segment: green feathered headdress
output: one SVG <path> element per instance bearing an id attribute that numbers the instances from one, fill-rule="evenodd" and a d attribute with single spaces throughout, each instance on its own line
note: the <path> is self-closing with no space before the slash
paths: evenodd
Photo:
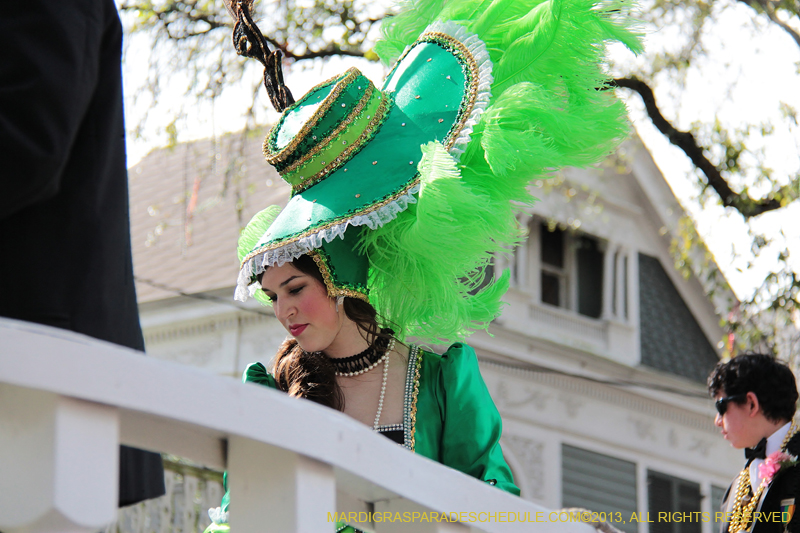
<path id="1" fill-rule="evenodd" d="M 454 2 L 422 0 L 407 3 L 398 15 L 387 20 L 375 51 L 393 68 L 380 90 L 355 68 L 319 85 L 286 110 L 263 143 L 266 158 L 292 187 L 292 197 L 281 212 L 271 207 L 255 216 L 238 241 L 241 266 L 235 298 L 259 293 L 256 278 L 266 267 L 290 262 L 304 254 L 311 254 L 319 265 L 331 297 L 342 295 L 369 300 L 383 317 L 403 329 L 397 334 L 435 343 L 456 340 L 475 328 L 485 328 L 500 312 L 509 277 L 505 274 L 487 284 L 485 269 L 494 255 L 508 252 L 523 237 L 515 217 L 519 205 L 533 202 L 525 186 L 562 166 L 584 166 L 603 160 L 629 132 L 625 108 L 608 88 L 608 78 L 602 69 L 605 42 L 620 41 L 636 52 L 641 45 L 624 14 L 627 3 L 589 0 L 461 0 Z"/>

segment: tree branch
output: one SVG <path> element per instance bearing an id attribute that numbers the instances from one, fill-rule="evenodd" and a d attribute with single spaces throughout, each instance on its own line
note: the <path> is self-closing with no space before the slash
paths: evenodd
<path id="1" fill-rule="evenodd" d="M 800 34 L 787 24 L 778 18 L 772 0 L 738 0 L 741 2 L 749 6 L 757 12 L 763 12 L 773 23 L 777 25 L 789 34 L 800 48 Z"/>
<path id="2" fill-rule="evenodd" d="M 169 39 L 176 41 L 202 36 L 219 28 L 232 28 L 231 24 L 218 20 L 210 13 L 181 8 L 187 7 L 187 3 L 179 2 L 171 3 L 161 9 L 156 9 L 146 3 L 134 2 L 123 2 L 120 6 L 120 11 L 129 11 L 149 13 L 157 19 Z M 309 50 L 299 53 L 289 49 L 287 44 L 265 36 L 266 41 L 275 48 L 280 49 L 286 59 L 298 61 L 339 56 L 364 57 L 366 53 L 358 48 L 346 49 L 334 43 L 330 43 L 324 48 L 320 50 Z M 180 21 L 192 23 L 204 23 L 209 26 L 201 30 L 193 30 L 183 29 L 177 33 L 173 32 L 171 25 Z M 381 18 L 370 18 L 362 21 L 353 21 L 356 26 L 360 26 L 365 23 L 371 26 Z"/>
<path id="3" fill-rule="evenodd" d="M 186 9 L 181 9 L 181 6 L 188 7 L 184 4 L 180 3 L 169 4 L 162 9 L 156 9 L 150 5 L 133 2 L 124 2 L 119 7 L 120 11 L 128 11 L 149 13 L 157 18 L 165 30 L 168 37 L 176 41 L 204 35 L 218 28 L 230 28 L 231 25 L 217 19 L 210 13 Z M 179 20 L 186 21 L 192 23 L 205 23 L 209 27 L 199 31 L 185 30 L 179 34 L 173 34 L 169 26 Z"/>
<path id="4" fill-rule="evenodd" d="M 330 44 L 324 49 L 316 51 L 307 51 L 303 53 L 295 53 L 287 47 L 286 43 L 280 42 L 272 38 L 265 36 L 266 41 L 275 48 L 280 49 L 286 58 L 297 61 L 320 58 L 325 58 L 335 56 L 341 56 L 364 57 L 365 53 L 360 50 L 350 50 L 344 49 L 334 44 Z"/>
<path id="5" fill-rule="evenodd" d="M 677 130 L 671 123 L 664 118 L 656 104 L 654 95 L 651 88 L 643 81 L 635 77 L 614 79 L 613 86 L 626 88 L 636 91 L 641 97 L 645 105 L 646 111 L 656 127 L 673 144 L 678 147 L 689 157 L 692 162 L 705 176 L 709 185 L 714 189 L 725 207 L 731 207 L 737 210 L 746 219 L 783 207 L 782 202 L 774 198 L 767 197 L 757 200 L 752 199 L 748 195 L 734 192 L 717 167 L 706 157 L 704 148 L 699 146 L 692 133 Z M 792 187 L 784 187 L 780 191 L 790 197 L 794 197 Z"/>

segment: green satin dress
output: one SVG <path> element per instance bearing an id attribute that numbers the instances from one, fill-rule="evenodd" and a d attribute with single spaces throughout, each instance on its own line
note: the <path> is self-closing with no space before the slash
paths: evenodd
<path id="1" fill-rule="evenodd" d="M 415 346 L 410 349 L 404 399 L 404 447 L 516 495 L 520 493 L 503 455 L 499 442 L 502 431 L 502 420 L 481 375 L 475 351 L 467 344 L 455 343 L 442 355 L 422 350 Z M 245 371 L 243 381 L 277 388 L 273 377 L 261 363 L 252 363 Z M 205 533 L 228 531 L 227 524 L 212 524 Z M 226 510 L 231 495 L 225 494 L 222 510 Z M 341 524 L 336 530 L 345 532 L 354 530 Z"/>

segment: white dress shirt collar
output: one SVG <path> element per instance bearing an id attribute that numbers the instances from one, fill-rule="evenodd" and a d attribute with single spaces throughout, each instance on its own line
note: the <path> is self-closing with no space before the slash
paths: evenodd
<path id="1" fill-rule="evenodd" d="M 782 426 L 767 438 L 766 450 L 765 452 L 767 457 L 772 454 L 780 450 L 783 442 L 791 427 L 791 421 Z M 759 465 L 764 463 L 764 459 L 754 459 L 749 466 L 751 485 L 754 494 L 755 493 L 762 480 L 759 471 Z"/>

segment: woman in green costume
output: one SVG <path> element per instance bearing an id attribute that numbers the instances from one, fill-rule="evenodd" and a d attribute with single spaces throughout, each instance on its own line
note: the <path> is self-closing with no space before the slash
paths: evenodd
<path id="1" fill-rule="evenodd" d="M 636 52 L 640 48 L 622 0 L 421 0 L 409 3 L 385 24 L 375 51 L 392 69 L 380 90 L 355 68 L 319 85 L 295 103 L 282 81 L 279 52 L 258 57 L 268 67 L 265 85 L 282 116 L 264 141 L 264 155 L 293 189 L 286 208 L 270 207 L 257 214 L 242 232 L 238 249 L 241 266 L 235 297 L 241 301 L 252 296 L 274 307 L 275 315 L 290 334 L 268 369 L 259 362 L 249 366 L 243 378 L 338 409 L 411 450 L 515 494 L 520 494 L 500 449 L 501 420 L 482 379 L 474 350 L 458 341 L 440 355 L 420 349 L 415 343 L 452 343 L 489 324 L 500 312 L 509 274 L 491 280 L 486 271 L 493 255 L 507 253 L 524 236 L 515 217 L 520 208 L 533 202 L 526 184 L 564 166 L 585 166 L 603 160 L 629 131 L 624 107 L 608 88 L 608 76 L 602 71 L 606 42 L 620 41 Z M 250 0 L 232 0 L 231 13 L 238 19 L 233 39 L 241 54 L 253 57 L 267 48 L 249 15 Z M 212 531 L 226 530 L 228 494 L 221 508 L 212 511 Z"/>

